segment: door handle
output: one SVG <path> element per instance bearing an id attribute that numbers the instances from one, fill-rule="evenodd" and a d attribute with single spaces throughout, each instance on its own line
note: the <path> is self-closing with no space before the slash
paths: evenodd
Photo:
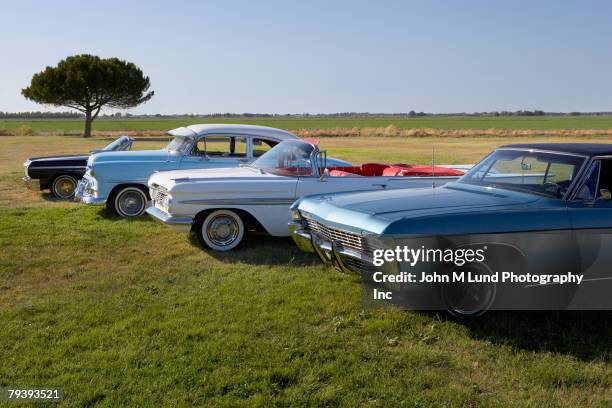
<path id="1" fill-rule="evenodd" d="M 381 187 L 383 189 L 385 189 L 387 186 L 387 184 L 372 184 L 372 186 Z"/>

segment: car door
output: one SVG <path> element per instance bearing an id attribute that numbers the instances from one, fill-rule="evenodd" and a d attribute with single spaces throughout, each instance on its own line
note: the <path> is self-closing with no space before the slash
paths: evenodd
<path id="1" fill-rule="evenodd" d="M 250 160 L 248 151 L 247 136 L 241 135 L 222 135 L 210 134 L 199 138 L 194 144 L 190 150 L 181 160 L 180 169 L 201 168 L 222 168 L 237 167 L 242 163 L 248 163 Z"/>
<path id="2" fill-rule="evenodd" d="M 567 202 L 576 241 L 580 251 L 582 268 L 585 273 L 585 280 L 600 283 L 601 279 L 608 280 L 612 278 L 610 267 L 612 263 L 612 193 L 612 158 L 603 157 L 593 160 L 581 184 L 576 190 L 574 196 Z"/>

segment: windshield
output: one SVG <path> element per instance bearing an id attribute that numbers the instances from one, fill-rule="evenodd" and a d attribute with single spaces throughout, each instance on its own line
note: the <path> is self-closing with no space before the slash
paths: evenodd
<path id="1" fill-rule="evenodd" d="M 131 141 L 129 137 L 125 136 L 123 136 L 119 138 L 110 143 L 101 150 L 106 151 L 113 151 L 124 150 L 131 145 Z"/>
<path id="2" fill-rule="evenodd" d="M 494 152 L 478 164 L 459 180 L 459 182 L 532 193 L 555 198 L 562 198 L 565 194 L 573 181 L 585 160 L 583 157 L 574 156 L 556 153 L 547 153 L 524 150 L 507 150 L 501 149 Z"/>
<path id="3" fill-rule="evenodd" d="M 187 137 L 180 136 L 176 136 L 165 148 L 169 151 L 174 151 L 182 153 L 185 153 L 187 149 L 191 146 L 192 140 L 191 138 Z"/>
<path id="4" fill-rule="evenodd" d="M 311 144 L 297 140 L 281 142 L 264 154 L 253 163 L 252 166 L 268 173 L 287 176 L 312 176 L 312 168 L 311 155 L 314 149 Z"/>

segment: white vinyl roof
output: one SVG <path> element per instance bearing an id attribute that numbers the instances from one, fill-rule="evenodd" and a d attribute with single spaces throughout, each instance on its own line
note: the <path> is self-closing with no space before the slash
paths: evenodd
<path id="1" fill-rule="evenodd" d="M 264 126 L 233 124 L 196 124 L 185 127 L 181 127 L 168 131 L 168 134 L 172 136 L 195 137 L 213 133 L 216 134 L 240 134 L 264 137 L 265 138 L 279 140 L 298 139 L 298 137 L 291 133 L 283 130 Z"/>

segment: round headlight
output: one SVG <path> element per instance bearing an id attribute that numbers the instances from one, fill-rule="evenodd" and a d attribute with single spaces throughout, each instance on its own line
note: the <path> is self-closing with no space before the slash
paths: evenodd
<path id="1" fill-rule="evenodd" d="M 164 208 L 168 209 L 170 204 L 170 197 L 168 196 L 166 196 L 162 199 L 161 204 Z"/>

